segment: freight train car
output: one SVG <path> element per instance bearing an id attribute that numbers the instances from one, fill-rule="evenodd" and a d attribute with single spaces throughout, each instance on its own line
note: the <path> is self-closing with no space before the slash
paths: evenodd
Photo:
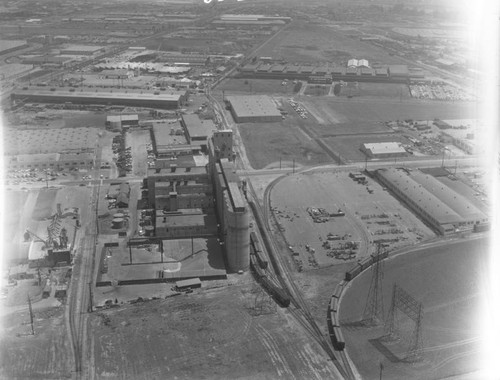
<path id="1" fill-rule="evenodd" d="M 388 251 L 385 251 L 377 253 L 373 253 L 371 254 L 372 260 L 372 262 L 375 263 L 380 260 L 382 260 L 388 257 L 389 253 Z"/>
<path id="2" fill-rule="evenodd" d="M 333 311 L 331 311 L 330 314 L 330 322 L 332 327 L 339 326 L 338 313 Z"/>
<path id="3" fill-rule="evenodd" d="M 362 270 L 361 265 L 360 267 L 359 263 L 357 264 L 347 272 L 345 274 L 345 281 L 350 281 L 360 274 Z"/>
<path id="4" fill-rule="evenodd" d="M 329 306 L 330 310 L 330 311 L 337 312 L 338 302 L 338 298 L 336 298 L 332 296 L 330 302 Z"/>
<path id="5" fill-rule="evenodd" d="M 367 268 L 371 265 L 373 264 L 373 258 L 374 257 L 370 256 L 366 258 L 359 263 L 361 270 L 365 270 Z"/>
<path id="6" fill-rule="evenodd" d="M 340 299 L 343 289 L 343 283 L 344 282 L 340 283 L 336 286 L 335 291 L 333 297 L 337 297 L 335 298 Z"/>
<path id="7" fill-rule="evenodd" d="M 339 351 L 343 351 L 345 347 L 345 343 L 340 327 L 334 325 L 333 330 L 332 342 L 335 348 Z"/>
<path id="8" fill-rule="evenodd" d="M 255 232 L 253 230 L 250 234 L 250 241 L 253 249 L 253 253 L 254 253 L 257 259 L 259 266 L 263 269 L 267 269 L 268 265 L 268 261 L 266 260 L 259 241 Z"/>
<path id="9" fill-rule="evenodd" d="M 288 307 L 290 304 L 290 298 L 286 292 L 283 289 L 279 288 L 273 284 L 265 273 L 260 267 L 255 256 L 251 254 L 250 260 L 250 264 L 258 280 L 266 291 L 270 294 L 281 307 Z"/>

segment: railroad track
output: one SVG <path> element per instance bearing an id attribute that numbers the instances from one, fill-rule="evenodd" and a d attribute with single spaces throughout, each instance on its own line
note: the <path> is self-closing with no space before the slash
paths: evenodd
<path id="1" fill-rule="evenodd" d="M 69 333 L 68 337 L 70 342 L 74 361 L 73 369 L 75 378 L 79 379 L 88 378 L 83 363 L 85 356 L 85 352 L 87 324 L 87 318 L 89 310 L 90 291 L 89 286 L 92 282 L 94 270 L 94 266 L 97 238 L 97 221 L 94 217 L 99 188 L 93 186 L 86 217 L 90 220 L 80 240 L 79 255 L 75 258 L 74 271 L 71 281 L 67 307 L 66 311 L 67 325 Z"/>
<path id="2" fill-rule="evenodd" d="M 283 289 L 289 294 L 291 303 L 289 310 L 299 323 L 303 326 L 306 331 L 323 349 L 333 362 L 340 374 L 345 379 L 354 379 L 355 377 L 350 366 L 345 353 L 336 354 L 331 344 L 329 337 L 325 336 L 317 324 L 300 292 L 291 275 L 287 264 L 278 252 L 280 252 L 274 239 L 270 238 L 271 250 L 277 253 L 269 252 L 270 260 L 275 270 L 275 277 L 278 281 Z M 249 189 L 254 199 L 255 211 L 258 215 L 257 222 L 260 219 L 264 225 L 268 223 L 264 218 L 264 213 L 260 205 L 256 200 L 257 198 L 249 180 Z M 261 226 L 270 237 L 270 228 L 266 225 Z"/>

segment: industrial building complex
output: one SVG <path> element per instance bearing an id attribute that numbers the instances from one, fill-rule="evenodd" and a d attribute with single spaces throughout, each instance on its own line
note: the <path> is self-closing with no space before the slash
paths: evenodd
<path id="1" fill-rule="evenodd" d="M 307 1 L 179 0 L 110 3 L 18 0 L 1 7 L 0 76 L 4 175 L 0 179 L 7 198 L 2 210 L 5 249 L 1 252 L 0 304 L 2 311 L 1 377 L 18 379 L 37 377 L 77 378 L 338 379 L 440 379 L 483 374 L 471 361 L 477 358 L 479 337 L 469 314 L 483 299 L 481 293 L 491 221 L 489 183 L 493 171 L 479 166 L 489 148 L 485 126 L 491 121 L 476 113 L 484 98 L 470 85 L 483 76 L 463 53 L 474 49 L 460 19 L 452 23 L 447 17 L 462 14 L 451 1 L 444 8 L 431 1 L 420 3 Z"/>
<path id="2" fill-rule="evenodd" d="M 484 224 L 488 223 L 488 217 L 469 201 L 442 183 L 433 176 L 419 172 L 409 173 L 402 170 L 394 169 L 380 169 L 376 171 L 376 178 L 396 195 L 401 201 L 407 205 L 429 225 L 441 234 L 445 235 L 459 231 L 472 230 L 476 224 Z"/>
<path id="3" fill-rule="evenodd" d="M 168 109 L 174 109 L 179 107 L 187 100 L 187 92 L 168 92 L 149 92 L 147 93 L 139 92 L 115 91 L 117 92 L 85 89 L 65 88 L 54 88 L 46 89 L 25 87 L 25 88 L 12 92 L 11 96 L 14 101 L 49 103 L 64 103 L 87 104 L 114 105 L 119 105 L 145 107 L 154 107 Z"/>

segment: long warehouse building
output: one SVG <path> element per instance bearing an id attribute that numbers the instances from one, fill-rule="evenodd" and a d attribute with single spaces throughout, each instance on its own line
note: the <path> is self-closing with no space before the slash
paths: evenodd
<path id="1" fill-rule="evenodd" d="M 466 199 L 433 177 L 418 172 L 414 174 L 410 175 L 401 170 L 390 168 L 392 169 L 380 169 L 375 172 L 377 179 L 394 193 L 401 201 L 407 205 L 425 222 L 442 235 L 473 229 L 474 225 L 488 222 L 488 217 L 475 207 Z"/>
<path id="2" fill-rule="evenodd" d="M 24 88 L 13 91 L 10 98 L 15 101 L 19 100 L 22 101 L 40 103 L 64 103 L 87 104 L 112 105 L 117 105 L 171 109 L 179 108 L 187 99 L 187 92 L 165 93 L 161 92 L 149 93 L 141 93 L 113 91 L 97 91 L 83 90 L 71 88 L 44 89 Z"/>

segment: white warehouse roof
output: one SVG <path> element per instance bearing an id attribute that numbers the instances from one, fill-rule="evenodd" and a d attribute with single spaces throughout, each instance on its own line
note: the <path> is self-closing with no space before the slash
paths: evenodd
<path id="1" fill-rule="evenodd" d="M 406 153 L 406 150 L 397 142 L 382 142 L 380 143 L 367 143 L 363 144 L 363 148 L 368 151 L 374 156 L 382 154 L 393 154 Z"/>

